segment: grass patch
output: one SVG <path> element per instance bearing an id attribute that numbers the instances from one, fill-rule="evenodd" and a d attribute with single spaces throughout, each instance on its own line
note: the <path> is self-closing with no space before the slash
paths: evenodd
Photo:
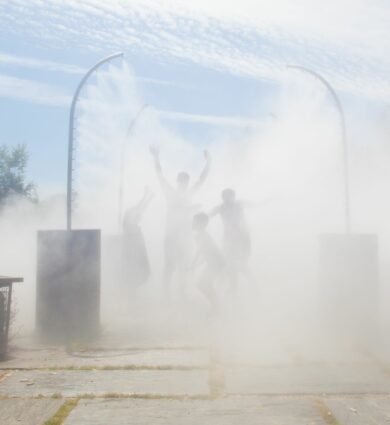
<path id="1" fill-rule="evenodd" d="M 90 352 L 94 353 L 95 352 L 122 352 L 125 354 L 126 352 L 130 353 L 134 352 L 151 351 L 197 351 L 207 349 L 203 346 L 173 346 L 166 345 L 168 346 L 134 347 L 96 347 L 88 346 L 82 347 L 77 350 L 75 354 L 78 353 L 84 354 Z"/>
<path id="2" fill-rule="evenodd" d="M 124 371 L 122 370 L 135 371 L 172 371 L 176 370 L 181 371 L 185 371 L 208 370 L 208 366 L 204 365 L 140 365 L 128 364 L 126 365 L 68 365 L 60 366 L 38 367 L 20 367 L 0 368 L 0 370 L 9 372 L 18 371 L 53 371 L 51 372 L 60 371 Z M 9 373 L 4 375 L 0 375 L 0 381 L 9 376 Z"/>
<path id="3" fill-rule="evenodd" d="M 0 373 L 0 383 L 6 379 L 10 376 L 11 376 L 12 372 L 13 371 L 5 371 Z"/>
<path id="4" fill-rule="evenodd" d="M 46 421 L 45 421 L 43 425 L 62 425 L 72 410 L 77 406 L 79 399 L 67 399 L 61 406 L 58 410 L 53 417 Z"/>
<path id="5" fill-rule="evenodd" d="M 322 417 L 328 425 L 341 425 L 337 420 L 333 414 L 333 413 L 328 407 L 322 399 L 315 399 L 314 401 L 317 408 Z"/>
<path id="6" fill-rule="evenodd" d="M 57 392 L 57 393 L 52 394 L 50 398 L 55 399 L 59 399 L 63 398 L 62 394 Z"/>
<path id="7" fill-rule="evenodd" d="M 61 370 L 76 371 L 113 371 L 118 370 L 141 371 L 157 371 L 178 370 L 182 371 L 201 370 L 207 370 L 208 366 L 196 365 L 141 365 L 127 364 L 129 365 L 82 365 L 78 366 L 74 365 L 64 366 L 56 366 L 45 368 L 38 368 L 35 370 L 40 370 L 57 371 Z"/>
<path id="8" fill-rule="evenodd" d="M 200 394 L 196 395 L 179 395 L 173 394 L 143 393 L 124 393 L 109 392 L 100 394 L 88 393 L 79 394 L 77 399 L 137 399 L 160 400 L 176 400 L 180 401 L 191 400 L 208 400 L 211 398 L 207 395 Z"/>

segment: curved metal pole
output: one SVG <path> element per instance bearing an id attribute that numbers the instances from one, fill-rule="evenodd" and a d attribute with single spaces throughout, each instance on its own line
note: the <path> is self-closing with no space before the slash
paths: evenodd
<path id="1" fill-rule="evenodd" d="M 127 139 L 131 133 L 132 130 L 137 120 L 142 113 L 148 106 L 147 104 L 143 104 L 134 117 L 130 123 L 126 134 L 126 138 L 123 141 L 121 149 L 121 158 L 120 173 L 119 196 L 118 219 L 119 231 L 121 228 L 122 223 L 123 207 L 123 203 L 124 181 L 124 176 L 125 160 L 127 143 Z"/>
<path id="2" fill-rule="evenodd" d="M 287 65 L 288 68 L 295 69 L 305 72 L 313 76 L 319 80 L 327 89 L 331 95 L 334 101 L 338 111 L 340 119 L 341 128 L 341 132 L 343 151 L 344 189 L 344 201 L 345 227 L 345 231 L 348 235 L 351 231 L 350 201 L 349 167 L 348 152 L 348 146 L 347 139 L 345 118 L 343 109 L 339 98 L 338 97 L 336 92 L 330 84 L 326 79 L 316 72 L 307 68 L 301 66 L 295 65 Z"/>
<path id="3" fill-rule="evenodd" d="M 82 88 L 89 77 L 99 66 L 108 61 L 115 58 L 123 56 L 123 52 L 120 52 L 109 56 L 101 60 L 90 69 L 85 75 L 80 82 L 74 94 L 71 105 L 69 121 L 69 128 L 68 151 L 68 157 L 67 180 L 67 230 L 71 230 L 72 226 L 72 194 L 73 172 L 73 149 L 74 127 L 74 118 L 75 110 L 78 98 Z"/>

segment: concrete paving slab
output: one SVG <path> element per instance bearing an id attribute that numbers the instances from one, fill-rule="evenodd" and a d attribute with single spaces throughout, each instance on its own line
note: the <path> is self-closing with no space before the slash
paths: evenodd
<path id="1" fill-rule="evenodd" d="M 205 350 L 157 349 L 92 349 L 88 349 L 75 351 L 71 354 L 67 354 L 63 348 L 48 348 L 31 350 L 25 349 L 15 349 L 12 353 L 12 357 L 7 360 L 0 363 L 0 375 L 1 369 L 40 368 L 62 368 L 103 367 L 108 365 L 114 367 L 124 367 L 131 366 L 140 367 L 144 366 L 149 367 L 170 367 L 174 366 L 185 367 L 206 367 L 208 360 L 208 352 Z"/>
<path id="2" fill-rule="evenodd" d="M 326 425 L 312 401 L 308 400 L 301 400 L 248 397 L 231 397 L 223 399 L 206 401 L 198 400 L 188 401 L 158 400 L 82 400 L 65 421 L 65 425 L 106 425 L 112 422 L 114 416 L 116 425 L 214 425 L 236 425 L 240 423 L 247 425 Z"/>
<path id="3" fill-rule="evenodd" d="M 4 399 L 0 401 L 0 425 L 40 425 L 45 421 L 51 418 L 57 411 L 63 403 L 65 401 L 58 399 Z"/>
<path id="4" fill-rule="evenodd" d="M 390 396 L 384 397 L 366 397 L 352 398 L 330 399 L 325 401 L 326 405 L 330 408 L 336 418 L 341 424 L 356 425 L 390 425 Z"/>
<path id="5" fill-rule="evenodd" d="M 229 394 L 351 394 L 368 393 L 377 394 L 390 393 L 390 375 L 375 364 L 368 364 L 306 364 L 290 366 L 284 365 L 269 367 L 252 367 L 230 368 L 225 371 L 226 388 Z"/>
<path id="6" fill-rule="evenodd" d="M 208 376 L 207 371 L 178 371 L 174 370 L 152 371 L 139 371 L 117 370 L 111 371 L 90 370 L 86 371 L 15 371 L 4 381 L 0 383 L 0 396 L 5 395 L 9 396 L 24 397 L 40 395 L 49 396 L 58 393 L 65 397 L 75 397 L 87 393 L 98 395 L 103 395 L 107 393 L 134 394 L 189 395 L 208 394 Z"/>

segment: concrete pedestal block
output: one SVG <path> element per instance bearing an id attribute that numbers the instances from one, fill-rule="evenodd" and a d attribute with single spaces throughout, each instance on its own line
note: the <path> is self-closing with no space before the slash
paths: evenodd
<path id="1" fill-rule="evenodd" d="M 333 327 L 335 331 L 347 334 L 353 337 L 358 336 L 368 336 L 377 328 L 379 301 L 378 268 L 378 247 L 377 236 L 372 234 L 326 234 L 320 236 L 319 268 L 320 280 L 319 300 L 324 322 Z"/>
<path id="2" fill-rule="evenodd" d="M 37 284 L 36 307 L 36 327 L 39 336 L 47 342 L 58 343 L 90 339 L 98 334 L 100 329 L 100 230 L 77 230 L 67 231 L 50 230 L 48 231 L 39 231 L 37 238 Z"/>

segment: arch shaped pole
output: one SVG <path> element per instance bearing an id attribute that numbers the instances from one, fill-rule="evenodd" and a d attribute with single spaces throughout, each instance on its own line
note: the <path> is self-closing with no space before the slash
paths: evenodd
<path id="1" fill-rule="evenodd" d="M 330 94 L 336 106 L 340 118 L 342 147 L 343 151 L 343 175 L 344 197 L 344 209 L 345 231 L 348 235 L 351 231 L 351 224 L 350 201 L 350 193 L 349 170 L 349 161 L 347 137 L 346 128 L 345 117 L 341 102 L 336 92 L 329 82 L 322 76 L 313 70 L 297 65 L 287 65 L 287 68 L 294 69 L 307 73 L 319 80 L 326 88 Z"/>
<path id="2" fill-rule="evenodd" d="M 77 87 L 73 97 L 70 110 L 69 123 L 68 151 L 67 183 L 67 229 L 69 232 L 72 228 L 72 201 L 73 187 L 72 189 L 73 181 L 73 156 L 74 134 L 74 118 L 76 106 L 80 93 L 84 85 L 92 73 L 99 67 L 103 64 L 115 58 L 122 57 L 124 53 L 120 52 L 109 56 L 101 60 L 92 67 L 84 76 Z"/>
<path id="3" fill-rule="evenodd" d="M 123 208 L 123 204 L 124 182 L 124 178 L 125 160 L 126 154 L 127 140 L 139 117 L 142 113 L 148 106 L 147 104 L 143 104 L 134 117 L 131 121 L 126 134 L 126 138 L 123 140 L 121 148 L 121 156 L 120 171 L 119 194 L 118 218 L 119 232 L 122 224 Z"/>

